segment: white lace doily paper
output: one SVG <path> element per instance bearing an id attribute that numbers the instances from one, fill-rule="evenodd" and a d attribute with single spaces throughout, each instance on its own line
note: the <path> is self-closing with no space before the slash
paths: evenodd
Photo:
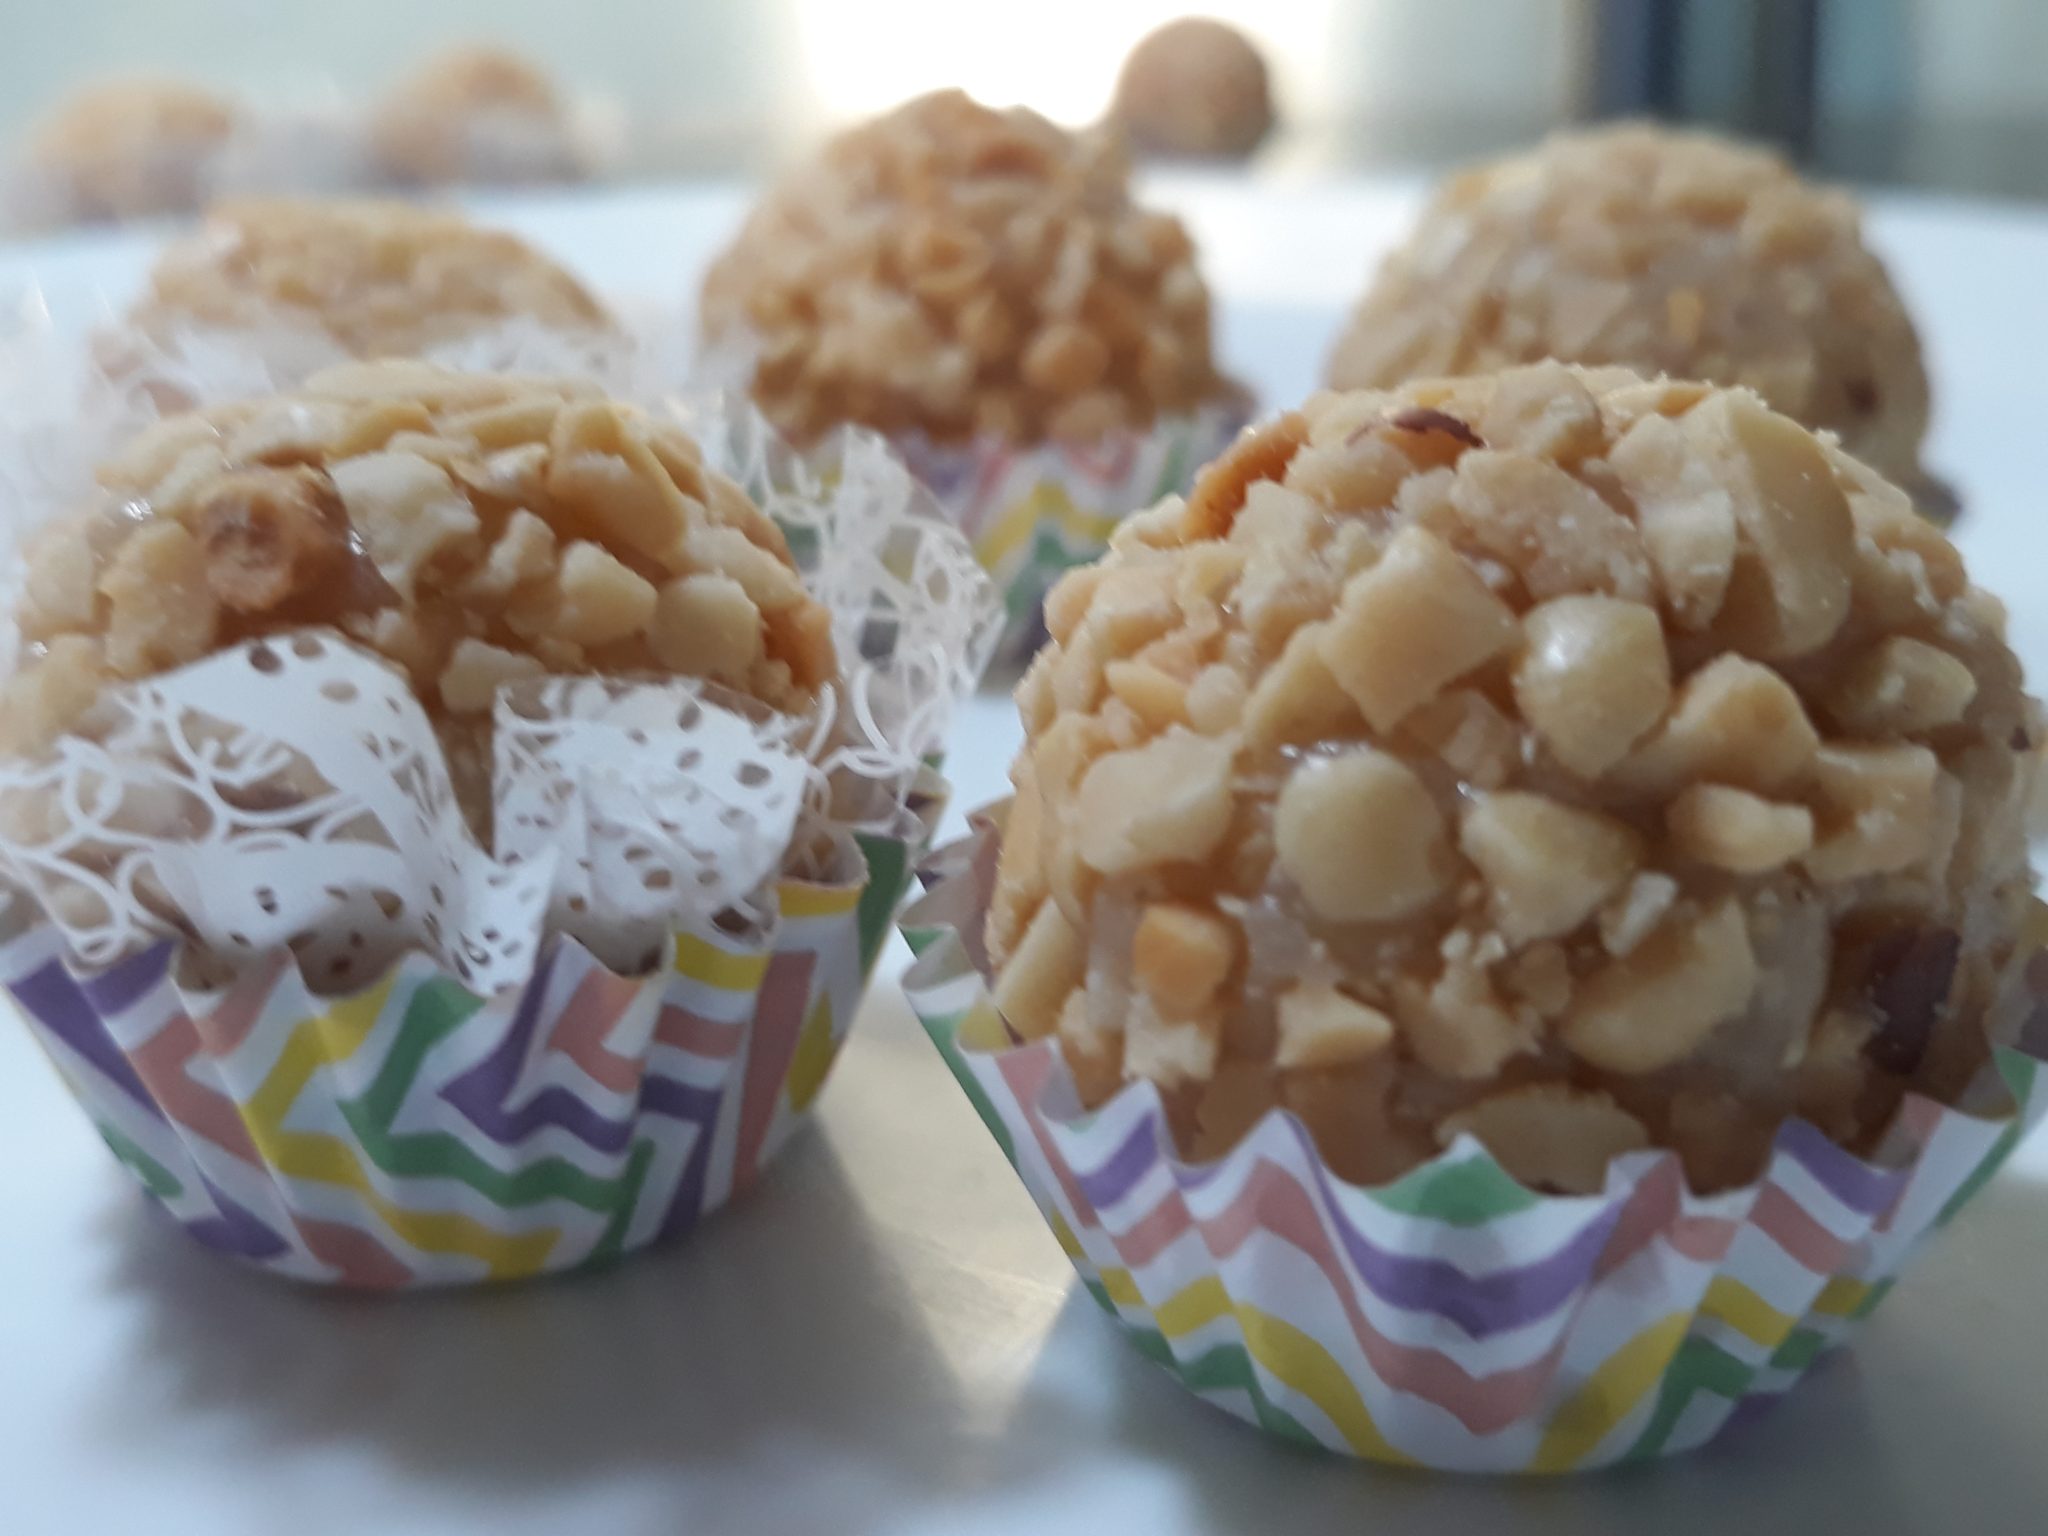
<path id="1" fill-rule="evenodd" d="M 662 399 L 614 388 L 678 419 L 702 442 L 708 464 L 741 482 L 785 531 L 810 590 L 831 610 L 843 677 L 806 716 L 779 715 L 694 681 L 555 677 L 501 693 L 493 729 L 495 849 L 479 848 L 461 818 L 437 735 L 402 676 L 330 631 L 311 630 L 230 650 L 113 695 L 108 725 L 37 760 L 0 760 L 0 878 L 28 893 L 87 965 L 102 965 L 164 936 L 185 936 L 207 960 L 230 967 L 289 944 L 316 987 L 360 983 L 394 952 L 416 946 L 482 993 L 524 982 L 546 934 L 571 932 L 617 970 L 641 968 L 670 928 L 763 921 L 760 901 L 780 872 L 803 872 L 860 828 L 902 832 L 905 799 L 921 765 L 941 747 L 954 704 L 978 682 L 1000 622 L 995 597 L 972 552 L 878 439 L 846 435 L 812 456 L 794 455 L 743 401 Z M 22 440 L 29 411 L 10 412 L 0 447 L 0 496 L 13 539 L 91 491 L 77 477 L 110 435 L 103 410 L 58 442 Z M 536 333 L 500 345 L 494 359 L 525 372 L 589 372 L 587 358 L 553 369 L 553 341 Z M 119 390 L 120 415 L 146 415 L 147 392 Z M 197 399 L 224 398 L 190 372 Z"/>

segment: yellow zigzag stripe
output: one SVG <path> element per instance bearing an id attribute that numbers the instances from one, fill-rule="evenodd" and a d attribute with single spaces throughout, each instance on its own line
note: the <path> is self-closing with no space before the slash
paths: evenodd
<path id="1" fill-rule="evenodd" d="M 737 992 L 757 991 L 765 977 L 770 958 L 767 953 L 736 954 L 694 935 L 679 933 L 676 937 L 674 971 L 699 984 Z"/>
<path id="2" fill-rule="evenodd" d="M 786 919 L 794 920 L 841 916 L 856 909 L 863 892 L 864 886 L 822 885 L 789 880 L 778 887 L 778 902 L 781 915 Z"/>
<path id="3" fill-rule="evenodd" d="M 1052 522 L 1073 543 L 1105 544 L 1120 520 L 1119 516 L 1082 513 L 1063 488 L 1043 482 L 999 515 L 976 542 L 976 554 L 984 566 L 1000 572 L 1025 547 L 1041 523 Z"/>
<path id="4" fill-rule="evenodd" d="M 1829 1280 L 1812 1304 L 1812 1312 L 1831 1316 L 1846 1317 L 1854 1314 L 1865 1304 L 1874 1286 L 1848 1277 L 1838 1276 Z"/>
<path id="5" fill-rule="evenodd" d="M 1218 1276 L 1210 1275 L 1197 1280 L 1150 1311 L 1161 1333 L 1169 1340 L 1183 1338 L 1225 1316 L 1234 1316 L 1251 1357 L 1274 1379 L 1315 1405 L 1356 1454 L 1379 1462 L 1404 1466 L 1420 1466 L 1418 1460 L 1395 1447 L 1380 1431 L 1356 1386 L 1335 1358 L 1312 1335 L 1269 1313 L 1232 1300 Z M 1120 1304 L 1142 1309 L 1146 1306 L 1130 1272 L 1116 1268 L 1100 1271 L 1105 1291 Z M 1069 1234 L 1061 1233 L 1063 1247 Z"/>
<path id="6" fill-rule="evenodd" d="M 737 953 L 696 935 L 678 933 L 673 970 L 694 982 L 728 991 L 750 993 L 759 989 L 772 956 L 767 953 Z M 811 882 L 791 880 L 778 884 L 778 906 L 781 916 L 792 921 L 839 917 L 856 910 L 865 886 L 822 885 Z"/>
<path id="7" fill-rule="evenodd" d="M 1718 1275 L 1710 1284 L 1702 1300 L 1700 1314 L 1721 1321 L 1766 1350 L 1775 1350 L 1796 1327 L 1797 1319 L 1774 1308 L 1748 1285 L 1727 1275 Z"/>
<path id="8" fill-rule="evenodd" d="M 1649 1326 L 1610 1356 L 1562 1406 L 1552 1420 L 1527 1470 L 1538 1473 L 1557 1473 L 1571 1470 L 1593 1451 L 1646 1393 L 1653 1389 L 1664 1374 L 1687 1331 L 1689 1316 L 1677 1312 Z"/>
<path id="9" fill-rule="evenodd" d="M 557 1237 L 552 1232 L 512 1235 L 499 1233 L 469 1217 L 452 1213 L 419 1213 L 391 1203 L 378 1192 L 348 1142 L 326 1134 L 286 1131 L 283 1121 L 315 1073 L 325 1065 L 346 1062 L 367 1039 L 382 1012 L 396 979 L 394 975 L 378 986 L 298 1025 L 265 1081 L 240 1110 L 253 1141 L 270 1163 L 288 1177 L 353 1188 L 395 1233 L 421 1252 L 472 1257 L 484 1263 L 491 1279 L 508 1279 L 534 1273 L 542 1266 Z"/>

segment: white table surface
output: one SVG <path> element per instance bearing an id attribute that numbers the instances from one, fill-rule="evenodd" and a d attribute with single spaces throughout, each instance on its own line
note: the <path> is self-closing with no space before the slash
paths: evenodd
<path id="1" fill-rule="evenodd" d="M 597 1277 L 466 1296 L 369 1301 L 294 1289 L 203 1253 L 145 1205 L 21 1030 L 0 1026 L 0 1536 L 519 1533 L 1118 1533 L 1701 1532 L 2023 1533 L 2048 1529 L 2048 1328 L 2034 1309 L 2048 1265 L 2048 1143 L 2038 1137 L 1877 1314 L 1851 1354 L 1829 1361 L 1773 1415 L 1690 1460 L 1558 1483 L 1462 1481 L 1377 1470 L 1281 1447 L 1197 1402 L 1124 1345 L 1090 1300 L 896 991 L 901 946 L 887 958 L 818 1116 L 756 1195 L 679 1244 Z M 1924 325 L 1940 402 L 1932 461 L 1960 486 L 1970 510 L 1961 538 L 1975 574 L 2013 604 L 2013 636 L 2036 677 L 2047 677 L 2048 392 L 2039 383 L 2048 350 L 2048 212 L 1881 199 L 1872 227 Z M 1218 291 L 1226 357 L 1272 404 L 1310 389 L 1341 309 L 1414 205 L 1405 184 L 1251 188 L 1179 177 L 1154 188 L 1194 224 Z M 492 203 L 490 215 L 530 235 L 615 297 L 644 304 L 677 298 L 740 212 L 733 189 Z M 82 328 L 139 281 L 148 238 L 63 239 L 0 251 L 0 288 L 33 277 L 62 329 Z M 1006 702 L 987 692 L 961 714 L 950 760 L 962 805 L 998 794 L 1017 731 Z"/>

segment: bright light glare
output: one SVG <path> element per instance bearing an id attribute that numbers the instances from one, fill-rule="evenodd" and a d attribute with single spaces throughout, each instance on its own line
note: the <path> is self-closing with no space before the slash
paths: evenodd
<path id="1" fill-rule="evenodd" d="M 1301 74 L 1316 70 L 1338 0 L 1257 0 L 1206 4 L 1152 0 L 1013 0 L 997 6 L 972 0 L 796 0 L 795 14 L 806 77 L 822 110 L 835 120 L 871 114 L 924 91 L 955 84 L 992 105 L 1026 104 L 1057 120 L 1074 123 L 1092 120 L 1106 107 L 1123 56 L 1140 36 L 1165 20 L 1192 10 L 1233 21 L 1260 38 L 1287 87 L 1301 88 Z"/>

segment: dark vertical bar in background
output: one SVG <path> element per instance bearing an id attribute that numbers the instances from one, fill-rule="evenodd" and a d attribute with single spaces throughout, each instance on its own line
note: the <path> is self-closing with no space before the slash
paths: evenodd
<path id="1" fill-rule="evenodd" d="M 1716 126 L 1742 136 L 1770 140 L 1800 159 L 1811 153 L 1816 135 L 1821 0 L 1589 0 L 1588 66 L 1581 104 L 1582 114 L 1594 118 L 1635 115 Z"/>
<path id="2" fill-rule="evenodd" d="M 1590 0 L 1590 67 L 1585 78 L 1584 115 L 1594 118 L 1625 116 L 1671 117 L 1677 108 L 1678 64 L 1683 0 Z"/>
<path id="3" fill-rule="evenodd" d="M 1755 19 L 1751 34 L 1750 85 L 1745 121 L 1729 126 L 1777 143 L 1798 160 L 1810 159 L 1814 146 L 1818 119 L 1819 44 L 1821 0 L 1753 0 Z M 1715 0 L 1695 0 L 1695 13 L 1720 9 Z"/>

